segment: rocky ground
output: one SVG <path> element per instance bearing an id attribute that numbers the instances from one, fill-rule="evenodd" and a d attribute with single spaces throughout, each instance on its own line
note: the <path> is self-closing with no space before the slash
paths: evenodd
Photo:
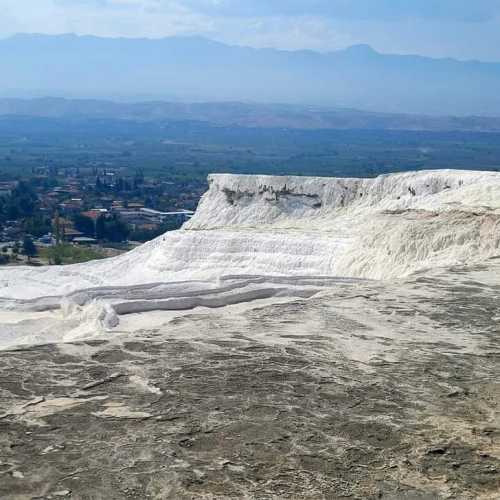
<path id="1" fill-rule="evenodd" d="M 128 334 L 125 319 L 122 333 L 110 338 L 77 343 L 26 347 L 0 352 L 0 499 L 25 499 L 253 499 L 492 499 L 500 497 L 500 263 L 493 263 L 472 269 L 456 269 L 419 275 L 406 282 L 389 285 L 374 282 L 339 285 L 335 290 L 306 299 L 256 303 L 251 307 L 199 309 L 174 319 L 164 313 L 149 313 L 152 328 Z"/>

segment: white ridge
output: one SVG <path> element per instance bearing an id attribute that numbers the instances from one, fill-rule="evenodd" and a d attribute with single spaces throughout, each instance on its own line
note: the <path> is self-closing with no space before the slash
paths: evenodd
<path id="1" fill-rule="evenodd" d="M 279 296 L 309 296 L 335 284 L 336 278 L 380 279 L 384 280 L 404 277 L 415 272 L 430 268 L 480 262 L 500 254 L 500 173 L 447 170 L 384 175 L 373 179 L 252 176 L 218 174 L 209 176 L 209 190 L 203 197 L 195 215 L 181 230 L 168 233 L 124 255 L 110 259 L 71 266 L 35 268 L 5 268 L 0 270 L 0 308 L 6 311 L 38 311 L 42 314 L 63 314 L 65 321 L 90 324 L 90 330 L 109 329 L 119 324 L 119 316 L 132 312 L 163 309 L 180 310 L 201 306 L 221 307 L 227 304 Z"/>

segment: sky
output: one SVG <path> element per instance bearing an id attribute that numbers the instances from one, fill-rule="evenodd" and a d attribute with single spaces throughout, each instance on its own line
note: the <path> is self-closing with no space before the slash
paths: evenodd
<path id="1" fill-rule="evenodd" d="M 99 36 L 148 37 L 154 38 L 177 35 L 199 35 L 231 44 L 286 49 L 311 49 L 321 51 L 335 50 L 362 43 L 367 44 L 384 53 L 418 54 L 435 57 L 448 57 L 489 61 L 500 61 L 500 0 L 0 0 L 0 37 L 6 37 L 16 33 L 37 33 L 58 34 L 65 33 L 88 34 Z"/>

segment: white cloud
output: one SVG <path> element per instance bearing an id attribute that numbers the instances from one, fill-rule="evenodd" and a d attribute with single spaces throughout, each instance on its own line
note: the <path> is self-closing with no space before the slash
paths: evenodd
<path id="1" fill-rule="evenodd" d="M 359 42 L 354 38 L 350 34 L 337 27 L 328 20 L 312 16 L 288 17 L 243 18 L 230 20 L 222 19 L 215 20 L 213 30 L 208 35 L 221 41 L 233 44 L 240 44 L 260 48 L 277 48 L 291 50 L 311 49 L 321 51 L 336 50 Z"/>
<path id="2" fill-rule="evenodd" d="M 433 19 L 452 20 L 464 22 L 483 22 L 500 15 L 500 3 L 496 0 L 344 0 L 183 0 L 185 5 L 189 5 L 195 9 L 215 14 L 220 14 L 240 17 L 245 16 L 289 16 L 312 15 L 337 19 L 392 20 L 409 18 L 418 19 Z"/>
<path id="3" fill-rule="evenodd" d="M 431 0 L 327 0 L 195 0 L 0 0 L 0 37 L 20 32 L 91 34 L 101 36 L 154 37 L 195 34 L 235 44 L 292 49 L 332 50 L 356 43 L 367 43 L 382 51 L 492 60 L 500 60 L 500 24 L 496 15 L 500 9 L 500 2 L 491 0 Z"/>
<path id="4" fill-rule="evenodd" d="M 18 32 L 32 32 L 52 34 L 73 32 L 79 34 L 91 34 L 101 36 L 127 36 L 136 37 L 140 36 L 159 37 L 173 35 L 206 32 L 210 30 L 212 22 L 208 16 L 196 13 L 173 1 L 169 2 L 152 0 L 0 0 L 0 6 L 3 14 L 0 23 L 0 34 L 4 36 Z"/>

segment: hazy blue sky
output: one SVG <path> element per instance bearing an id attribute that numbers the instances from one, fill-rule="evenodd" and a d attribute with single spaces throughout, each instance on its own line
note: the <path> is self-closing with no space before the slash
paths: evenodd
<path id="1" fill-rule="evenodd" d="M 261 47 L 273 47 L 289 49 L 310 48 L 320 50 L 331 50 L 358 43 L 368 43 L 381 52 L 412 53 L 435 56 L 448 56 L 464 59 L 500 60 L 500 0 L 76 0 L 0 0 L 0 36 L 7 36 L 16 32 L 61 33 L 70 32 L 103 36 L 159 37 L 182 34 L 201 35 L 226 42 Z"/>

